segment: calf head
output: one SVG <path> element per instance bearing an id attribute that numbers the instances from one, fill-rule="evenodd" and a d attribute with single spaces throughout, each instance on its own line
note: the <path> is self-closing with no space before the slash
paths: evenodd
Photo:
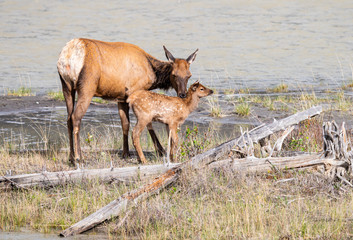
<path id="1" fill-rule="evenodd" d="M 190 88 L 193 94 L 198 94 L 196 95 L 200 98 L 208 96 L 212 94 L 213 94 L 213 90 L 210 89 L 204 86 L 197 81 L 191 85 Z"/>
<path id="2" fill-rule="evenodd" d="M 172 63 L 172 69 L 170 77 L 170 79 L 172 86 L 175 90 L 177 92 L 177 96 L 181 98 L 185 98 L 186 96 L 187 88 L 187 84 L 189 79 L 192 75 L 189 69 L 190 68 L 190 64 L 195 60 L 198 49 L 193 53 L 186 59 L 184 59 L 174 58 L 172 54 L 167 50 L 165 46 L 163 46 L 168 61 Z"/>

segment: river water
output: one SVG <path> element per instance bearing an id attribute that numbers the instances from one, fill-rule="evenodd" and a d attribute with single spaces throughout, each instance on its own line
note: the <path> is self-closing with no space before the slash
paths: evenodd
<path id="1" fill-rule="evenodd" d="M 0 3 L 0 94 L 9 89 L 15 89 L 24 86 L 30 87 L 38 94 L 43 94 L 48 91 L 60 89 L 60 85 L 56 70 L 56 63 L 59 52 L 68 40 L 78 37 L 92 38 L 108 41 L 123 41 L 136 44 L 158 59 L 166 59 L 162 48 L 163 44 L 177 57 L 186 57 L 196 49 L 200 49 L 197 57 L 191 68 L 194 80 L 199 79 L 204 83 L 215 88 L 252 88 L 260 91 L 277 85 L 282 82 L 289 84 L 291 89 L 306 88 L 325 89 L 341 86 L 352 79 L 353 57 L 353 2 L 349 0 L 330 1 L 326 0 L 316 1 L 301 0 L 295 1 L 239 1 L 214 0 L 170 1 L 106 1 L 85 1 L 3 0 Z"/>

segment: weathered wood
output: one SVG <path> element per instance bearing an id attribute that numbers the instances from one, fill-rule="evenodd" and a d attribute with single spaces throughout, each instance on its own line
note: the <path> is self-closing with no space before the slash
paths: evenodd
<path id="1" fill-rule="evenodd" d="M 324 154 L 326 158 L 332 158 L 331 162 L 326 165 L 325 166 L 326 175 L 333 179 L 337 177 L 340 180 L 344 179 L 344 175 L 348 174 L 352 178 L 353 153 L 352 151 L 348 152 L 348 146 L 349 144 L 345 127 L 343 121 L 341 128 L 339 128 L 335 121 L 330 122 L 325 122 L 323 126 L 324 150 Z"/>
<path id="2" fill-rule="evenodd" d="M 142 200 L 158 192 L 173 183 L 177 180 L 181 171 L 187 167 L 191 167 L 197 169 L 204 166 L 204 165 L 216 160 L 228 153 L 235 145 L 243 145 L 242 137 L 239 137 L 222 144 L 215 148 L 207 151 L 192 158 L 188 161 L 168 171 L 164 174 L 157 178 L 151 183 L 129 193 L 123 195 L 91 215 L 63 231 L 60 235 L 66 237 L 81 233 L 110 218 L 118 216 L 132 206 L 136 205 Z M 296 114 L 270 124 L 262 126 L 251 131 L 249 131 L 249 136 L 253 141 L 257 141 L 278 131 L 283 130 L 292 125 L 321 113 L 322 107 L 318 106 Z"/>
<path id="3" fill-rule="evenodd" d="M 81 169 L 69 171 L 51 172 L 46 172 L 31 174 L 18 175 L 12 176 L 0 177 L 0 190 L 6 188 L 11 187 L 24 188 L 36 186 L 41 187 L 49 187 L 67 183 L 78 182 L 90 179 L 98 179 L 105 182 L 119 181 L 124 182 L 149 179 L 154 176 L 163 173 L 167 170 L 172 168 L 178 165 L 178 163 L 171 163 L 168 167 L 162 164 L 156 165 L 148 165 L 132 167 L 97 169 Z"/>
<path id="4" fill-rule="evenodd" d="M 303 155 L 291 157 L 282 157 L 260 158 L 244 158 L 228 159 L 215 162 L 212 163 L 208 166 L 212 169 L 221 168 L 230 169 L 234 171 L 249 172 L 262 172 L 272 170 L 275 168 L 276 170 L 287 169 L 301 168 L 310 167 L 318 165 L 323 165 L 327 163 L 327 159 L 323 158 L 322 154 L 306 154 L 308 155 Z"/>
<path id="5" fill-rule="evenodd" d="M 300 112 L 277 121 L 277 120 L 269 124 L 261 126 L 256 129 L 249 131 L 249 137 L 253 140 L 251 141 L 257 142 L 262 139 L 274 133 L 285 129 L 302 121 L 315 116 L 322 112 L 322 106 L 316 106 L 307 110 Z M 236 138 L 217 146 L 217 147 L 207 151 L 192 158 L 191 164 L 195 167 L 198 165 L 203 165 L 208 163 L 212 161 L 216 161 L 222 157 L 226 154 L 236 145 L 240 146 L 240 147 L 244 146 L 244 142 L 242 138 Z"/>
<path id="6" fill-rule="evenodd" d="M 69 228 L 61 232 L 59 236 L 66 237 L 71 236 L 88 230 L 108 219 L 115 217 L 124 212 L 130 207 L 134 206 L 143 200 L 157 193 L 168 186 L 176 181 L 179 177 L 181 168 L 180 169 L 180 165 L 176 167 L 169 170 L 165 173 L 158 177 L 151 183 L 143 186 L 137 189 L 130 192 L 124 194 L 117 199 L 111 202 L 107 205 Z"/>

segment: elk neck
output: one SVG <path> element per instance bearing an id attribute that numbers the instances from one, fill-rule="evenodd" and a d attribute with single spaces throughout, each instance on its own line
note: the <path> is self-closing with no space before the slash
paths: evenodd
<path id="1" fill-rule="evenodd" d="M 184 103 L 185 103 L 188 108 L 190 113 L 194 111 L 197 107 L 200 100 L 201 99 L 197 96 L 196 92 L 193 92 L 189 87 L 186 98 L 182 99 Z"/>
<path id="2" fill-rule="evenodd" d="M 171 74 L 172 70 L 172 63 L 168 62 L 161 61 L 151 56 L 147 56 L 147 58 L 152 68 L 155 73 L 156 77 L 155 81 L 149 89 L 150 90 L 156 89 L 157 88 L 167 90 L 171 88 L 172 86 L 170 79 Z"/>

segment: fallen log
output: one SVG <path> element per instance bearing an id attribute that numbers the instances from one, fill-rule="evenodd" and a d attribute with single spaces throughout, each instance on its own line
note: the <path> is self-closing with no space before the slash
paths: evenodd
<path id="1" fill-rule="evenodd" d="M 302 121 L 320 114 L 322 111 L 322 106 L 316 106 L 306 110 L 292 115 L 280 120 L 274 120 L 271 124 L 263 125 L 249 132 L 249 136 L 254 143 L 269 136 L 276 132 L 283 130 Z M 211 161 L 216 161 L 222 157 L 226 154 L 236 145 L 243 147 L 245 143 L 244 142 L 244 138 L 235 138 L 216 147 L 192 158 L 191 164 L 195 167 L 199 165 L 204 165 Z"/>
<path id="2" fill-rule="evenodd" d="M 172 184 L 178 179 L 181 171 L 186 168 L 189 167 L 196 169 L 200 168 L 211 162 L 219 159 L 229 152 L 236 145 L 244 145 L 243 137 L 239 137 L 222 144 L 217 147 L 195 156 L 186 162 L 177 166 L 158 177 L 151 183 L 143 186 L 129 193 L 127 193 L 118 198 L 96 212 L 65 230 L 60 233 L 60 236 L 66 237 L 81 233 L 90 229 L 108 219 L 118 216 L 124 212 L 130 207 L 134 206 L 144 199 L 148 198 Z M 322 110 L 322 106 L 317 106 L 275 122 L 261 126 L 248 132 L 249 136 L 253 141 L 257 141 L 270 135 L 278 131 L 283 130 L 290 126 L 298 123 L 306 119 L 314 116 L 320 114 Z"/>
<path id="3" fill-rule="evenodd" d="M 334 159 L 325 159 L 322 154 L 308 154 L 304 155 L 289 157 L 280 157 L 258 158 L 240 158 L 222 160 L 212 163 L 208 166 L 212 169 L 222 168 L 242 172 L 261 172 L 265 171 L 289 169 L 301 168 L 305 168 L 320 165 L 324 165 L 331 162 Z"/>
<path id="4" fill-rule="evenodd" d="M 92 179 L 98 179 L 104 182 L 111 182 L 115 181 L 126 182 L 130 182 L 138 180 L 145 180 L 162 173 L 178 165 L 178 163 L 173 163 L 167 167 L 162 164 L 156 165 L 148 165 L 132 167 L 97 169 L 80 169 L 68 171 L 50 172 L 45 172 L 39 173 L 0 177 L 0 190 L 11 187 L 22 188 L 35 187 L 50 187 L 58 185 L 82 181 Z"/>
<path id="5" fill-rule="evenodd" d="M 137 189 L 130 192 L 124 194 L 117 199 L 111 202 L 107 205 L 69 228 L 61 232 L 60 235 L 62 237 L 66 237 L 74 235 L 88 230 L 108 219 L 115 217 L 119 214 L 125 212 L 129 208 L 135 206 L 139 202 L 157 193 L 168 186 L 173 183 L 179 178 L 181 169 L 180 165 L 169 170 L 165 173 L 158 177 L 150 184 L 145 185 Z"/>

